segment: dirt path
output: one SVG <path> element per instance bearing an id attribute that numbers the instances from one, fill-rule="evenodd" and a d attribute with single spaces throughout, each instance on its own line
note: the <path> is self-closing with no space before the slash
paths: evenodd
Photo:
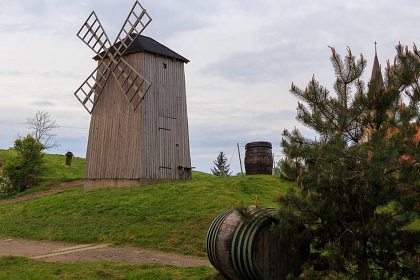
<path id="1" fill-rule="evenodd" d="M 0 200 L 0 205 L 5 204 L 22 201 L 38 198 L 65 191 L 70 189 L 83 188 L 83 184 L 84 184 L 83 180 L 74 180 L 76 181 L 64 182 L 60 183 L 57 185 L 47 190 L 35 193 L 29 194 L 23 196 L 10 199 L 4 199 Z"/>
<path id="2" fill-rule="evenodd" d="M 135 263 L 158 263 L 176 266 L 211 266 L 207 258 L 203 258 L 158 251 L 136 247 L 118 247 L 105 244 L 74 244 L 58 242 L 39 241 L 20 239 L 15 239 L 0 237 L 0 256 L 21 256 L 44 261 L 53 262 L 58 262 L 73 263 L 91 261 L 111 261 Z"/>
<path id="3" fill-rule="evenodd" d="M 203 258 L 153 250 L 136 247 L 119 247 L 107 244 L 76 244 L 57 242 L 41 241 L 22 239 L 15 239 L 0 236 L 0 256 L 21 256 L 44 261 L 55 262 L 75 263 L 89 261 L 110 261 L 140 263 L 158 263 L 179 266 L 209 266 L 211 265 L 207 258 Z M 7 200 L 0 200 L 0 205 L 15 202 L 23 201 L 41 197 L 61 192 L 73 188 L 83 188 L 83 180 L 75 181 L 62 183 L 50 189 L 45 191 Z"/>

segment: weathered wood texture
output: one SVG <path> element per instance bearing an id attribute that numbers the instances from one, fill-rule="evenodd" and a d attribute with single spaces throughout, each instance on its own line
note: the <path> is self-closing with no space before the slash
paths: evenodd
<path id="1" fill-rule="evenodd" d="M 286 279 L 288 274 L 292 274 L 298 276 L 302 271 L 301 266 L 309 255 L 309 244 L 303 245 L 299 247 L 295 244 L 280 244 L 279 237 L 272 229 L 272 223 L 276 221 L 272 218 L 277 211 L 273 208 L 258 208 L 255 206 L 249 206 L 248 209 L 252 218 L 249 222 L 243 219 L 237 210 L 228 210 L 218 215 L 211 223 L 206 236 L 206 246 L 207 254 L 212 265 L 228 279 L 236 280 L 243 279 L 261 280 L 272 279 Z"/>
<path id="2" fill-rule="evenodd" d="M 112 75 L 108 80 L 106 85 L 92 113 L 86 159 L 85 178 L 89 180 L 102 179 L 175 179 L 184 178 L 191 165 L 189 141 L 184 66 L 184 62 L 170 58 L 143 52 L 139 52 L 125 55 L 124 59 L 152 84 L 150 89 L 138 107 L 134 111 Z"/>
<path id="3" fill-rule="evenodd" d="M 269 142 L 265 142 L 261 141 L 259 142 L 255 142 L 247 143 L 245 147 L 245 165 L 246 175 L 253 175 L 260 174 L 265 175 L 272 175 L 273 163 L 272 144 Z"/>

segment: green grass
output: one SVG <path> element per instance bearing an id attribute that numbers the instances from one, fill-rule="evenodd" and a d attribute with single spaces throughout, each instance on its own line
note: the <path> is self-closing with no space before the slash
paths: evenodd
<path id="1" fill-rule="evenodd" d="M 12 149 L 5 150 L 1 150 L 0 148 L 0 165 L 1 165 L 10 160 L 12 160 L 16 157 L 17 153 L 17 152 Z"/>
<path id="2" fill-rule="evenodd" d="M 285 192 L 289 185 L 274 176 L 247 176 L 219 177 L 199 172 L 193 172 L 193 179 L 166 183 L 153 183 L 140 188 L 111 188 L 88 191 L 81 189 L 74 189 L 49 196 L 17 203 L 0 205 L 0 235 L 14 237 L 49 240 L 65 241 L 77 243 L 93 243 L 100 242 L 116 244 L 126 244 L 201 256 L 205 256 L 205 237 L 208 226 L 218 213 L 242 205 L 258 204 L 276 206 L 275 200 L 278 191 Z M 70 168 L 62 166 L 65 158 L 57 155 L 46 155 L 45 161 L 51 171 L 48 181 L 60 181 L 75 178 L 83 172 L 76 165 Z"/>
<path id="3" fill-rule="evenodd" d="M 138 188 L 111 188 L 88 191 L 81 189 L 73 189 L 57 194 L 31 200 L 0 205 L 0 236 L 63 241 L 78 243 L 100 243 L 125 244 L 200 256 L 205 256 L 205 237 L 208 226 L 218 213 L 242 205 L 254 204 L 276 206 L 275 200 L 279 191 L 284 194 L 291 184 L 272 176 L 243 176 L 219 177 L 199 172 L 193 172 L 193 179 L 185 181 L 178 181 L 167 183 L 154 183 Z M 120 263 L 107 263 L 55 264 L 19 258 L 7 257 L 0 259 L 0 279 L 10 279 L 10 274 L 16 279 L 217 279 L 218 275 L 213 268 L 204 267 L 188 268 L 178 268 L 161 265 L 136 265 Z M 65 157 L 60 155 L 46 155 L 42 175 L 41 185 L 31 191 L 52 187 L 56 182 L 66 181 L 83 178 L 84 159 L 74 157 L 72 167 L 64 166 Z M 0 162 L 13 157 L 13 151 L 0 150 Z M 420 229 L 419 219 L 410 228 Z"/>
<path id="4" fill-rule="evenodd" d="M 140 188 L 115 188 L 101 189 L 93 191 L 73 190 L 41 198 L 13 204 L 0 205 L 0 235 L 25 238 L 67 241 L 79 243 L 90 242 L 101 242 L 117 244 L 123 243 L 169 251 L 173 251 L 185 254 L 205 256 L 205 236 L 207 229 L 211 222 L 218 213 L 243 204 L 247 205 L 254 204 L 257 195 L 259 203 L 263 205 L 275 205 L 274 200 L 278 191 L 287 189 L 287 184 L 272 176 L 256 176 L 223 178 L 194 172 L 192 180 L 167 183 L 156 183 Z"/>
<path id="5" fill-rule="evenodd" d="M 45 280 L 54 279 L 88 279 L 92 280 L 97 279 L 125 279 L 132 280 L 136 279 L 149 280 L 179 280 L 183 279 L 187 280 L 202 279 L 222 279 L 213 268 L 204 266 L 198 267 L 177 267 L 154 264 L 132 264 L 108 262 L 98 262 L 71 264 L 43 262 L 17 257 L 4 257 L 0 259 L 0 279 Z"/>
<path id="6" fill-rule="evenodd" d="M 45 197 L 10 204 L 0 205 L 0 236 L 19 237 L 24 238 L 65 241 L 77 243 L 93 243 L 100 242 L 118 244 L 126 244 L 201 256 L 205 256 L 205 237 L 207 229 L 214 217 L 221 212 L 244 204 L 277 205 L 274 201 L 278 191 L 285 191 L 289 185 L 272 176 L 239 176 L 224 178 L 213 176 L 199 172 L 193 172 L 193 179 L 186 181 L 179 181 L 167 183 L 155 183 L 139 188 L 111 188 L 88 191 L 81 189 L 74 189 Z M 136 265 L 120 263 L 96 263 L 66 264 L 42 262 L 23 258 L 8 257 L 0 259 L 0 279 L 10 279 L 10 274 L 16 279 L 220 279 L 216 269 L 209 267 L 182 268 L 160 265 Z M 73 158 L 72 168 L 64 165 L 65 157 L 58 155 L 46 155 L 42 176 L 41 186 L 28 191 L 36 191 L 50 187 L 56 182 L 83 178 L 84 159 Z M 0 154 L 0 161 L 10 154 L 10 151 Z"/>
<path id="7" fill-rule="evenodd" d="M 73 157 L 72 159 L 71 166 L 65 165 L 65 155 L 44 155 L 44 163 L 42 168 L 40 177 L 44 181 L 57 181 L 61 182 L 74 180 L 83 179 L 84 170 L 85 164 L 85 158 Z"/>
<path id="8" fill-rule="evenodd" d="M 60 182 L 70 181 L 83 179 L 84 175 L 85 158 L 73 157 L 72 160 L 71 166 L 65 165 L 65 156 L 56 154 L 45 154 L 43 160 L 39 176 L 37 180 L 37 185 L 25 191 L 25 193 L 21 193 L 7 194 L 6 197 L 21 196 L 30 193 L 32 193 L 48 189 Z M 8 161 L 12 161 L 16 158 L 17 154 L 12 148 L 8 150 L 0 150 L 0 165 Z M 1 168 L 0 173 L 1 175 Z"/>

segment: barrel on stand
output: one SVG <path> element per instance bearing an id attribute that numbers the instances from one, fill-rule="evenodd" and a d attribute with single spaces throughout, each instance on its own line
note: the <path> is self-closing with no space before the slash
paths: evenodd
<path id="1" fill-rule="evenodd" d="M 302 259 L 298 259 L 295 255 L 290 255 L 287 248 L 282 248 L 279 243 L 275 233 L 271 230 L 271 226 L 274 221 L 273 215 L 277 211 L 273 208 L 264 208 L 253 206 L 247 207 L 251 215 L 250 221 L 244 221 L 241 217 L 237 210 L 228 210 L 218 215 L 211 224 L 208 230 L 206 238 L 206 244 L 207 254 L 212 265 L 228 279 L 254 280 L 277 279 L 285 279 L 289 273 L 296 274 L 300 274 L 299 268 L 302 263 Z"/>
<path id="2" fill-rule="evenodd" d="M 272 145 L 270 142 L 261 141 L 255 142 L 247 143 L 245 147 L 245 165 L 246 175 L 255 175 L 259 174 L 266 175 L 272 175 L 273 161 L 272 149 Z"/>

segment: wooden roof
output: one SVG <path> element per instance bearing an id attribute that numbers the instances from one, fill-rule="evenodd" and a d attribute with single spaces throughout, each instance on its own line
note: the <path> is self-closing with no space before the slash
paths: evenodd
<path id="1" fill-rule="evenodd" d="M 151 38 L 140 34 L 137 38 L 124 53 L 125 54 L 140 52 L 147 52 L 179 60 L 187 64 L 189 61 L 188 59 L 180 55 L 162 44 Z M 120 41 L 115 44 L 117 48 L 120 45 Z M 97 60 L 99 59 L 99 56 L 95 56 L 94 59 Z M 113 48 L 111 48 L 112 53 Z"/>

